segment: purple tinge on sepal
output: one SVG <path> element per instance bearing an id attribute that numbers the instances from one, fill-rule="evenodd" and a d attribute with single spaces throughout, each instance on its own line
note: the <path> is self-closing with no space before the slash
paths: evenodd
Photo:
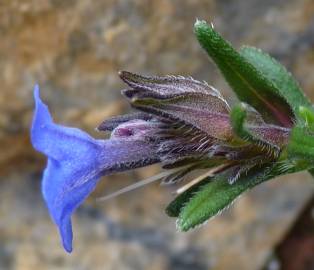
<path id="1" fill-rule="evenodd" d="M 147 77 L 134 74 L 128 72 L 122 71 L 119 76 L 132 88 L 123 91 L 123 93 L 130 101 L 135 108 L 154 115 L 175 121 L 179 121 L 191 126 L 207 134 L 208 136 L 225 141 L 230 140 L 232 136 L 232 132 L 229 119 L 229 106 L 218 91 L 205 83 L 197 81 L 191 78 L 178 77 L 174 76 L 156 77 Z"/>
<path id="2" fill-rule="evenodd" d="M 152 130 L 148 128 L 149 132 L 145 133 L 145 121 L 141 120 L 140 125 L 135 120 L 129 123 L 124 123 L 122 128 L 125 130 L 130 129 L 132 133 L 124 133 L 123 136 L 113 136 L 108 140 L 96 140 L 81 130 L 58 125 L 54 123 L 47 107 L 41 100 L 39 94 L 39 87 L 35 86 L 34 92 L 35 108 L 31 131 L 31 140 L 34 148 L 48 157 L 47 166 L 43 174 L 42 189 L 42 193 L 52 218 L 58 227 L 65 250 L 71 253 L 72 249 L 72 235 L 71 216 L 73 212 L 86 198 L 94 189 L 99 178 L 103 175 L 147 165 L 158 162 L 158 158 L 155 153 L 155 144 L 141 135 L 146 135 Z M 115 130 L 119 132 L 119 125 Z M 139 133 L 138 125 L 141 127 Z"/>

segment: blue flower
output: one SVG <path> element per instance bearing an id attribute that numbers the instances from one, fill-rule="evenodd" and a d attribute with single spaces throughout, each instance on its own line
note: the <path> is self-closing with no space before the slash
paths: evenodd
<path id="1" fill-rule="evenodd" d="M 71 216 L 74 211 L 94 189 L 101 176 L 148 165 L 160 162 L 164 169 L 172 169 L 163 174 L 163 184 L 177 183 L 195 169 L 210 169 L 217 166 L 215 173 L 223 173 L 231 184 L 248 172 L 276 160 L 280 151 L 287 142 L 290 130 L 286 128 L 265 123 L 260 114 L 248 105 L 240 107 L 247 112 L 247 117 L 240 119 L 242 129 L 236 132 L 230 121 L 230 107 L 218 91 L 207 84 L 188 78 L 171 76 L 161 77 L 146 77 L 126 72 L 119 72 L 121 79 L 128 85 L 128 89 L 121 91 L 129 102 L 138 112 L 110 118 L 99 125 L 98 131 L 111 133 L 110 139 L 96 140 L 81 130 L 58 125 L 54 123 L 47 107 L 40 99 L 38 85 L 34 88 L 35 109 L 31 132 L 31 138 L 34 148 L 48 157 L 47 167 L 44 172 L 42 184 L 42 192 L 51 216 L 58 227 L 64 247 L 70 253 L 72 249 L 72 235 Z M 196 183 L 192 180 L 185 188 Z M 198 178 L 200 182 L 208 176 Z M 240 132 L 245 134 L 239 137 Z"/>
<path id="2" fill-rule="evenodd" d="M 130 121 L 117 127 L 109 140 L 96 140 L 81 130 L 58 125 L 54 123 L 47 106 L 41 100 L 39 94 L 39 87 L 35 86 L 34 90 L 35 108 L 31 131 L 31 140 L 34 148 L 48 157 L 47 166 L 43 174 L 42 187 L 42 193 L 52 218 L 58 227 L 65 250 L 71 253 L 72 249 L 72 233 L 71 216 L 73 212 L 86 198 L 94 189 L 100 176 L 128 169 L 147 165 L 158 161 L 154 152 L 154 144 L 146 139 L 145 135 L 149 133 L 151 125 L 144 120 L 137 120 Z"/>

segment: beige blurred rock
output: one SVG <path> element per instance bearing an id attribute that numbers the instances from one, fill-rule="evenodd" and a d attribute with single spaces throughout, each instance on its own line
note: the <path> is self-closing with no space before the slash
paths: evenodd
<path id="1" fill-rule="evenodd" d="M 213 269 L 259 269 L 271 252 L 272 247 L 281 239 L 306 201 L 313 193 L 313 184 L 310 176 L 304 173 L 282 178 L 262 185 L 244 195 L 227 211 L 200 228 L 188 233 L 177 232 L 174 220 L 167 217 L 163 210 L 172 197 L 171 190 L 154 184 L 102 204 L 95 202 L 95 198 L 111 191 L 158 172 L 158 166 L 150 168 L 104 178 L 95 192 L 74 215 L 74 251 L 70 256 L 62 250 L 56 228 L 51 222 L 40 194 L 40 177 L 45 163 L 44 158 L 31 149 L 28 132 L 33 108 L 32 87 L 37 81 L 41 87 L 41 93 L 58 122 L 83 128 L 99 137 L 93 130 L 104 118 L 127 111 L 129 106 L 121 99 L 120 90 L 125 87 L 117 76 L 117 70 L 127 70 L 147 74 L 172 74 L 191 75 L 198 79 L 207 81 L 220 89 L 230 99 L 235 100 L 225 82 L 200 48 L 194 37 L 192 27 L 196 17 L 214 22 L 215 27 L 237 46 L 244 43 L 263 48 L 282 62 L 296 75 L 308 96 L 314 98 L 314 83 L 312 74 L 314 66 L 314 5 L 312 0 L 271 0 L 267 1 L 225 0 L 119 0 L 80 1 L 70 0 L 1 0 L 0 5 L 0 150 L 0 269 L 32 270 L 59 269 L 149 269 L 194 270 Z"/>

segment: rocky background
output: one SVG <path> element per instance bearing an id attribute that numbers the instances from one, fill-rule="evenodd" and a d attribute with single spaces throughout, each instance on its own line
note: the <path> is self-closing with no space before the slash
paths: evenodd
<path id="1" fill-rule="evenodd" d="M 119 94 L 124 85 L 118 80 L 117 71 L 122 69 L 147 74 L 172 74 L 191 75 L 197 79 L 206 80 L 224 93 L 229 100 L 234 101 L 229 88 L 201 50 L 193 34 L 192 27 L 196 17 L 214 22 L 216 28 L 237 46 L 247 44 L 259 47 L 269 52 L 287 66 L 296 76 L 308 95 L 314 100 L 314 2 L 309 0 L 98 0 L 0 0 L 0 222 L 0 269 L 17 270 L 74 269 L 78 270 L 99 269 L 201 270 L 206 269 L 260 269 L 271 256 L 273 249 L 286 233 L 303 207 L 314 193 L 313 180 L 306 173 L 288 176 L 262 185 L 240 198 L 230 209 L 201 228 L 188 233 L 177 232 L 174 220 L 167 217 L 163 210 L 172 197 L 171 190 L 155 185 L 149 186 L 104 203 L 95 203 L 95 198 L 111 191 L 158 172 L 158 166 L 126 174 L 104 178 L 96 191 L 74 216 L 74 252 L 70 255 L 66 254 L 61 247 L 56 229 L 49 218 L 40 193 L 40 180 L 45 161 L 41 155 L 33 151 L 30 145 L 28 133 L 33 108 L 32 89 L 36 81 L 41 85 L 43 99 L 49 104 L 57 122 L 83 128 L 97 137 L 103 136 L 94 132 L 94 128 L 105 118 L 129 110 Z M 275 260 L 268 265 L 279 270 L 280 263 Z"/>

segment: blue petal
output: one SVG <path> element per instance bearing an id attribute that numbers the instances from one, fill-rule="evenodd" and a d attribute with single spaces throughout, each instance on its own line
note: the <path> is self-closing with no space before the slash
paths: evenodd
<path id="1" fill-rule="evenodd" d="M 51 116 L 47 107 L 41 100 L 39 96 L 39 87 L 35 86 L 34 92 L 35 104 L 35 111 L 32 126 L 31 137 L 34 148 L 48 156 L 48 163 L 43 176 L 42 189 L 43 195 L 52 217 L 54 221 L 58 226 L 63 242 L 64 248 L 70 253 L 72 249 L 72 231 L 70 218 L 72 213 L 94 189 L 98 179 L 101 175 L 102 169 L 99 158 L 102 154 L 105 143 L 105 141 L 94 139 L 87 134 L 78 129 L 66 127 L 54 124 Z"/>
<path id="2" fill-rule="evenodd" d="M 34 89 L 35 109 L 31 131 L 31 139 L 34 148 L 48 157 L 47 167 L 44 172 L 42 184 L 42 192 L 51 216 L 58 227 L 65 250 L 71 253 L 72 249 L 72 233 L 71 216 L 73 212 L 86 198 L 94 189 L 100 176 L 110 173 L 150 164 L 159 160 L 155 156 L 154 144 L 141 140 L 139 136 L 123 137 L 119 136 L 109 140 L 96 140 L 81 130 L 58 125 L 54 123 L 47 107 L 41 100 L 39 94 L 39 87 L 36 85 Z"/>

